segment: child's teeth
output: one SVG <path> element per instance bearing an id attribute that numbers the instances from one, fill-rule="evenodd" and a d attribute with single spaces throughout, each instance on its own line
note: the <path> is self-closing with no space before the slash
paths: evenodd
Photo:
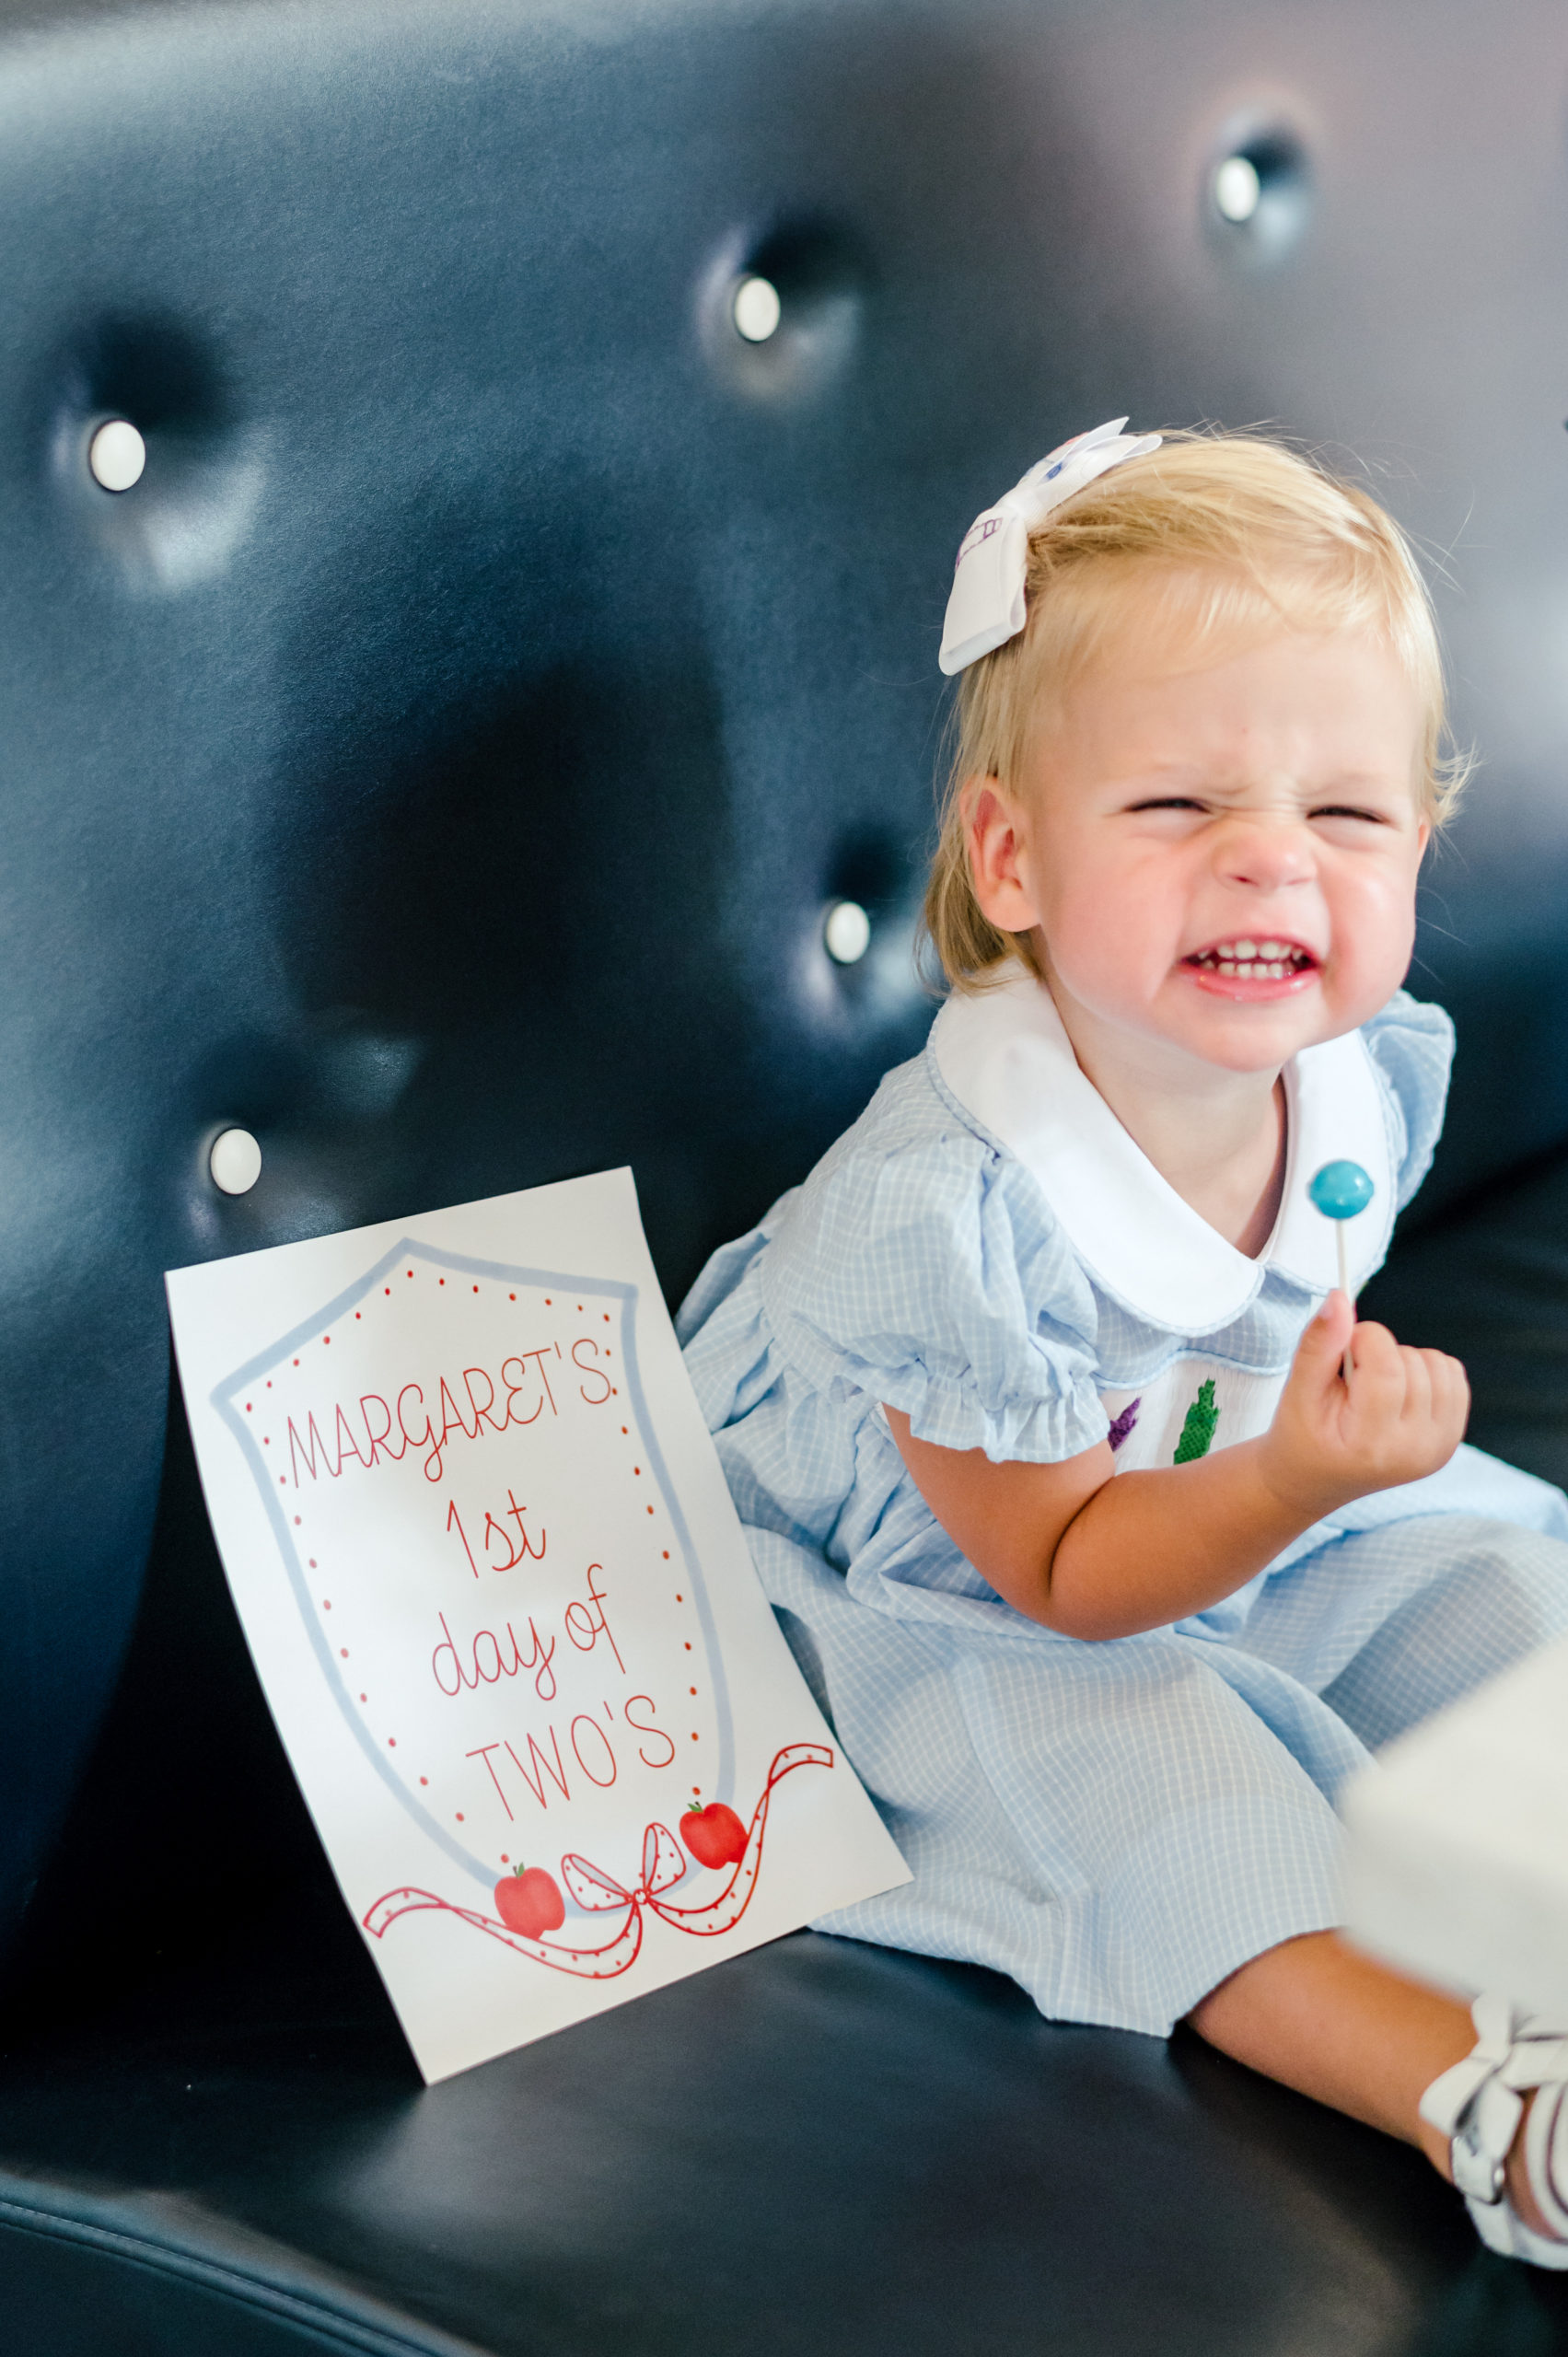
<path id="1" fill-rule="evenodd" d="M 1226 978 L 1283 980 L 1293 978 L 1296 970 L 1296 954 L 1290 944 L 1271 939 L 1259 943 L 1247 939 L 1199 953 L 1198 962 Z"/>

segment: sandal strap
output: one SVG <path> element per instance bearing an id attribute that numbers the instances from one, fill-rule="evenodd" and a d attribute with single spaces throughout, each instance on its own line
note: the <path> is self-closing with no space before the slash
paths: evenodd
<path id="1" fill-rule="evenodd" d="M 1522 2096 L 1507 2084 L 1504 2073 L 1514 2053 L 1516 2034 L 1526 2017 L 1507 2001 L 1483 1993 L 1471 2007 L 1478 2039 L 1470 2054 L 1441 2074 L 1424 2092 L 1418 2105 L 1422 2118 L 1448 2139 L 1453 2182 L 1468 2200 L 1490 2207 L 1503 2200 L 1505 2164 L 1523 2108 Z"/>
<path id="2" fill-rule="evenodd" d="M 1504 2257 L 1521 2259 L 1547 2270 L 1568 2271 L 1568 2241 L 1553 2241 L 1527 2228 L 1507 2201 L 1487 2206 L 1470 2199 L 1466 2205 L 1481 2243 Z"/>
<path id="3" fill-rule="evenodd" d="M 1564 2251 L 1563 2258 L 1542 2262 L 1533 2247 L 1527 2254 L 1541 2263 L 1568 2266 L 1568 2035 L 1504 1999 L 1483 1993 L 1471 2007 L 1478 2039 L 1470 2054 L 1434 2079 L 1420 2099 L 1420 2115 L 1448 2139 L 1453 2182 L 1466 2199 L 1481 2236 L 1494 2247 L 1525 2253 L 1524 2242 L 1547 2247 L 1544 2238 L 1528 2235 L 1504 2199 L 1505 2164 L 1520 2124 L 1526 2093 L 1537 2091 L 1527 2132 L 1526 2163 L 1532 2192 L 1552 2231 L 1566 2239 L 1550 2248 Z"/>
<path id="4" fill-rule="evenodd" d="M 1538 2031 L 1527 2022 L 1514 2044 L 1500 2073 L 1507 2085 L 1520 2091 L 1568 2080 L 1568 2038 L 1555 2031 Z"/>
<path id="5" fill-rule="evenodd" d="M 1562 2194 L 1568 2189 L 1568 2086 L 1559 2084 L 1542 2086 L 1531 2108 L 1526 2137 L 1526 2163 L 1530 2189 L 1551 2232 L 1568 2245 L 1568 2210 Z"/>

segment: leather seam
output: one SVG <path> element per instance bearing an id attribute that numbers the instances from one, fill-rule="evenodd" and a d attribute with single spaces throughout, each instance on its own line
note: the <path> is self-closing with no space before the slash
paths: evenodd
<path id="1" fill-rule="evenodd" d="M 208 2290 L 332 2337 L 343 2349 L 369 2352 L 371 2357 L 455 2357 L 455 2351 L 474 2347 L 436 2329 L 436 2338 L 420 2337 L 342 2315 L 319 2300 L 268 2283 L 262 2277 L 170 2245 L 145 2240 L 129 2232 L 52 2212 L 0 2194 L 0 2227 L 40 2237 L 87 2246 L 128 2263 L 180 2277 Z"/>

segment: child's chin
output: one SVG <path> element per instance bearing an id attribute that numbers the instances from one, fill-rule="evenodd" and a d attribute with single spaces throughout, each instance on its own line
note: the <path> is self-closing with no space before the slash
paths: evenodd
<path id="1" fill-rule="evenodd" d="M 1302 1049 L 1332 1035 L 1319 994 L 1313 992 L 1288 999 L 1238 1001 L 1217 995 L 1186 1010 L 1189 1018 L 1181 1027 L 1185 1046 L 1207 1062 L 1240 1073 L 1279 1066 Z"/>

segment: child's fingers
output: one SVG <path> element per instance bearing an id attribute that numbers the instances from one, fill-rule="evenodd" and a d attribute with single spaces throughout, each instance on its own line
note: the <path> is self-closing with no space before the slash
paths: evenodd
<path id="1" fill-rule="evenodd" d="M 1348 1379 L 1351 1407 L 1362 1415 L 1398 1416 L 1402 1410 L 1407 1386 L 1404 1354 L 1388 1329 L 1372 1321 L 1357 1323 L 1350 1341 Z"/>
<path id="2" fill-rule="evenodd" d="M 1291 1378 L 1293 1384 L 1319 1398 L 1327 1395 L 1339 1381 L 1342 1365 L 1354 1324 L 1353 1311 L 1347 1295 L 1337 1289 L 1330 1294 L 1304 1331 L 1296 1350 Z"/>
<path id="3" fill-rule="evenodd" d="M 1469 1405 L 1469 1389 L 1467 1374 L 1461 1363 L 1447 1354 L 1433 1350 L 1423 1350 L 1420 1354 L 1427 1365 L 1432 1389 L 1433 1413 L 1435 1420 L 1449 1427 L 1462 1431 L 1468 1420 Z"/>
<path id="4" fill-rule="evenodd" d="M 1288 1481 L 1343 1483 L 1343 1497 L 1361 1495 L 1420 1479 L 1446 1464 L 1462 1437 L 1469 1407 L 1469 1387 L 1462 1365 L 1441 1352 L 1403 1347 L 1376 1320 L 1353 1325 L 1351 1305 L 1343 1294 L 1335 1294 L 1306 1330 L 1268 1439 L 1273 1472 Z M 1346 1379 L 1338 1380 L 1342 1349 Z"/>
<path id="5" fill-rule="evenodd" d="M 1400 1354 L 1405 1379 L 1405 1395 L 1400 1412 L 1402 1422 L 1409 1426 L 1429 1426 L 1434 1420 L 1434 1401 L 1433 1372 L 1427 1362 L 1427 1353 L 1408 1346 L 1400 1349 Z"/>

